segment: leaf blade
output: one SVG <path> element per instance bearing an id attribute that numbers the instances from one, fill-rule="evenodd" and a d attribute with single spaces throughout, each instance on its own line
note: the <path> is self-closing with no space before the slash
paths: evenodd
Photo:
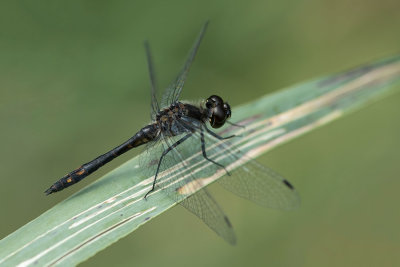
<path id="1" fill-rule="evenodd" d="M 130 233 L 151 219 L 176 205 L 171 199 L 160 193 L 152 195 L 146 202 L 143 197 L 151 185 L 152 177 L 147 177 L 140 169 L 138 158 L 133 158 L 95 182 L 62 202 L 7 237 L 0 241 L 0 265 L 30 266 L 34 264 L 45 265 L 74 265 L 85 260 L 124 236 Z M 273 148 L 342 116 L 370 102 L 394 92 L 395 84 L 400 81 L 400 56 L 392 58 L 347 72 L 310 81 L 264 97 L 233 110 L 234 122 L 245 123 L 251 133 L 240 141 L 239 148 L 252 157 L 257 157 Z M 203 187 L 216 180 L 224 173 L 220 172 L 204 178 Z"/>

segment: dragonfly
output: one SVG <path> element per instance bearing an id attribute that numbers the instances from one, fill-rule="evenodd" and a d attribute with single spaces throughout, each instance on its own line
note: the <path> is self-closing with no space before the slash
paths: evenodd
<path id="1" fill-rule="evenodd" d="M 150 79 L 151 95 L 151 122 L 140 130 L 125 142 L 65 175 L 45 191 L 46 195 L 60 191 L 80 181 L 107 163 L 128 151 L 139 146 L 147 145 L 141 166 L 153 177 L 151 189 L 143 196 L 146 200 L 152 194 L 160 190 L 193 213 L 206 223 L 209 227 L 230 244 L 236 244 L 236 239 L 232 225 L 222 209 L 205 187 L 206 183 L 204 178 L 223 172 L 222 177 L 218 179 L 218 183 L 228 190 L 240 196 L 266 207 L 287 210 L 297 208 L 300 202 L 299 196 L 293 185 L 287 180 L 266 166 L 259 163 L 235 147 L 231 140 L 243 137 L 243 135 L 222 136 L 209 128 L 218 129 L 227 124 L 242 130 L 244 125 L 236 124 L 231 122 L 232 111 L 230 105 L 219 96 L 213 95 L 200 103 L 192 103 L 179 100 L 183 88 L 191 66 L 207 28 L 208 21 L 203 26 L 191 50 L 181 71 L 173 83 L 165 89 L 159 101 L 153 62 L 149 44 L 145 41 L 145 47 Z"/>

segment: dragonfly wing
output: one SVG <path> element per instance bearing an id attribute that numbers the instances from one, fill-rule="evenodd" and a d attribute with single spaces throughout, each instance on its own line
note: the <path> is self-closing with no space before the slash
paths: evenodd
<path id="1" fill-rule="evenodd" d="M 195 139 L 197 136 L 192 136 L 166 154 L 161 162 L 159 174 L 157 179 L 155 192 L 159 190 L 187 209 L 201 219 L 210 228 L 229 243 L 234 244 L 236 240 L 234 232 L 228 218 L 218 204 L 204 188 L 199 179 L 201 174 L 197 170 L 199 160 L 203 165 L 201 153 L 199 155 L 200 147 L 200 141 Z M 163 137 L 162 140 L 151 147 L 151 153 L 144 154 L 146 159 L 141 161 L 141 165 L 145 166 L 145 169 L 149 171 L 149 176 L 154 175 L 159 161 L 159 157 L 153 155 L 160 155 L 169 147 L 173 147 L 173 144 L 184 137 L 185 133 L 181 135 L 173 137 Z"/>
<path id="2" fill-rule="evenodd" d="M 202 189 L 198 191 L 198 192 L 183 200 L 180 204 L 198 217 L 208 226 L 221 237 L 229 243 L 233 245 L 236 243 L 236 238 L 231 224 L 228 218 L 224 213 L 222 209 L 206 189 Z"/>
<path id="3" fill-rule="evenodd" d="M 230 176 L 227 175 L 218 179 L 219 184 L 230 191 L 240 196 L 248 199 L 262 206 L 277 209 L 289 210 L 299 207 L 300 203 L 300 197 L 292 184 L 276 172 L 252 159 L 244 153 L 239 150 L 241 137 L 236 136 L 225 140 L 221 140 L 204 130 L 206 151 L 207 157 L 224 166 L 231 174 Z M 200 136 L 199 129 L 194 135 Z M 210 166 L 215 165 L 209 161 Z"/>
<path id="4" fill-rule="evenodd" d="M 145 46 L 146 54 L 148 65 L 148 69 L 150 78 L 151 92 L 151 119 L 154 120 L 155 118 L 157 113 L 159 112 L 160 108 L 157 98 L 157 87 L 155 74 L 153 62 L 150 48 L 149 44 L 146 40 L 144 44 Z"/>
<path id="5" fill-rule="evenodd" d="M 276 209 L 289 210 L 298 208 L 300 204 L 300 199 L 298 193 L 290 183 L 289 181 L 267 167 L 250 158 L 245 165 L 234 170 L 233 171 L 233 175 L 229 176 L 225 176 L 217 181 L 226 189 L 236 194 L 241 197 L 248 199 L 262 206 Z"/>
<path id="6" fill-rule="evenodd" d="M 163 94 L 161 102 L 161 106 L 168 106 L 178 100 L 183 87 L 187 77 L 189 71 L 194 59 L 206 30 L 208 25 L 208 20 L 203 26 L 198 37 L 197 38 L 181 71 L 176 79 L 173 84 L 168 87 Z"/>

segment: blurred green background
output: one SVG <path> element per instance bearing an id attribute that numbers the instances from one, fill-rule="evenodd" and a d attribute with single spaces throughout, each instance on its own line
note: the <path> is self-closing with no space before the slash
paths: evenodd
<path id="1" fill-rule="evenodd" d="M 160 86 L 166 86 L 175 77 L 204 21 L 210 19 L 210 25 L 183 92 L 183 99 L 200 99 L 215 93 L 224 97 L 234 106 L 301 81 L 341 71 L 399 53 L 400 2 L 396 0 L 368 1 L 286 1 L 203 1 L 2 1 L 0 5 L 0 118 L 1 125 L 0 182 L 0 238 L 4 237 L 137 153 L 131 152 L 112 162 L 78 185 L 47 198 L 42 192 L 64 174 L 122 142 L 149 121 L 149 86 L 143 40 L 148 39 L 152 47 Z M 280 147 L 260 158 L 261 162 L 283 174 L 297 187 L 302 197 L 302 209 L 292 212 L 266 210 L 214 186 L 211 189 L 233 223 L 238 239 L 238 246 L 231 247 L 185 210 L 177 207 L 157 218 L 84 263 L 81 266 L 259 266 L 400 266 L 399 200 L 400 95 L 396 94 Z"/>

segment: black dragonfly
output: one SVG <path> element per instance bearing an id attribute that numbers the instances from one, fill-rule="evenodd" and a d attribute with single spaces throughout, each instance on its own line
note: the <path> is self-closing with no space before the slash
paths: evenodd
<path id="1" fill-rule="evenodd" d="M 232 115 L 230 105 L 217 95 L 212 95 L 200 104 L 194 104 L 178 101 L 191 66 L 207 27 L 208 21 L 202 28 L 177 79 L 164 92 L 160 102 L 158 101 L 155 74 L 149 44 L 145 43 L 151 87 L 151 116 L 152 122 L 140 130 L 130 139 L 106 153 L 83 165 L 64 176 L 44 192 L 48 195 L 60 191 L 80 181 L 110 161 L 131 149 L 147 143 L 147 147 L 142 166 L 154 177 L 151 189 L 144 195 L 144 199 L 159 189 L 178 202 L 205 222 L 208 226 L 229 243 L 234 244 L 236 240 L 230 221 L 217 203 L 204 187 L 210 182 L 204 177 L 209 177 L 222 171 L 226 175 L 218 179 L 219 184 L 238 195 L 251 200 L 263 206 L 280 209 L 292 209 L 297 207 L 300 202 L 298 194 L 292 185 L 285 179 L 267 167 L 260 164 L 237 149 L 230 141 L 244 136 L 232 135 L 223 137 L 208 128 L 208 124 L 213 128 L 219 128 L 227 123 L 239 129 L 244 127 L 227 121 Z"/>

